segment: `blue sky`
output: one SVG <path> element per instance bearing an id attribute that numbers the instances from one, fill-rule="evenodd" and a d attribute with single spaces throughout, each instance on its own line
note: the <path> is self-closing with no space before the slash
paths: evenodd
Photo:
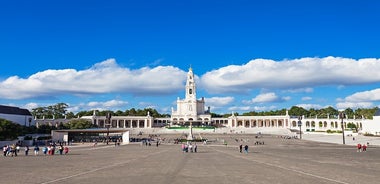
<path id="1" fill-rule="evenodd" d="M 306 108 L 320 108 L 331 106 L 338 109 L 353 108 L 371 108 L 380 105 L 380 49 L 380 23 L 379 1 L 355 1 L 351 0 L 333 1 L 324 0 L 312 1 L 242 1 L 177 1 L 107 1 L 90 0 L 86 1 L 0 1 L 0 104 L 31 108 L 51 105 L 61 102 L 69 104 L 69 110 L 75 112 L 94 109 L 107 110 L 123 110 L 133 108 L 139 109 L 151 107 L 162 113 L 170 113 L 171 107 L 177 108 L 175 102 L 177 98 L 184 98 L 186 74 L 190 65 L 197 76 L 197 98 L 206 97 L 206 106 L 210 106 L 212 112 L 222 113 L 276 110 L 296 105 Z"/>

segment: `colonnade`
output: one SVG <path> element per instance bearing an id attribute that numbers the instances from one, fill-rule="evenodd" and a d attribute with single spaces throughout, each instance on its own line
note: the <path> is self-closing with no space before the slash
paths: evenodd
<path id="1" fill-rule="evenodd" d="M 110 129 L 111 128 L 152 128 L 152 126 L 153 118 L 141 117 L 134 117 L 130 116 L 122 117 L 124 116 L 119 116 L 117 117 L 112 117 L 109 126 L 106 122 L 106 118 L 104 117 L 97 117 L 92 120 L 94 121 L 93 123 L 103 128 L 107 128 L 108 125 Z"/>
<path id="2" fill-rule="evenodd" d="M 285 128 L 289 126 L 289 122 L 288 119 L 284 118 L 270 118 L 266 117 L 268 118 L 254 118 L 240 119 L 242 118 L 231 119 L 230 122 L 231 127 L 238 127 L 253 128 L 266 127 Z"/>

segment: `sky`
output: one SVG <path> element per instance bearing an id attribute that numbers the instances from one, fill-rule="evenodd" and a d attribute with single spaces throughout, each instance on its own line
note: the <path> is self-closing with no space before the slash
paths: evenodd
<path id="1" fill-rule="evenodd" d="M 153 108 L 162 113 L 171 113 L 171 108 L 176 109 L 176 100 L 185 98 L 185 85 L 187 72 L 191 67 L 196 76 L 197 98 L 205 97 L 205 104 L 214 113 L 222 114 L 235 112 L 264 111 L 289 109 L 293 106 L 318 109 L 331 106 L 337 110 L 380 107 L 380 11 L 380 1 L 370 0 L 312 0 L 308 1 L 290 0 L 268 0 L 264 1 L 246 0 L 229 1 L 225 0 L 206 1 L 194 0 L 190 1 L 176 0 L 140 0 L 136 1 L 120 0 L 102 1 L 98 0 L 36 1 L 0 1 L 0 104 L 20 107 L 30 109 L 62 103 L 68 104 L 71 112 L 98 110 L 117 110 Z"/>

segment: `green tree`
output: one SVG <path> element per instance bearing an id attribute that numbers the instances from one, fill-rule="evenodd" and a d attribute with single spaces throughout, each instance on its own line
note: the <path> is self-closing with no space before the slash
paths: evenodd
<path id="1" fill-rule="evenodd" d="M 290 110 L 289 111 L 289 115 L 294 116 L 300 116 L 305 115 L 307 117 L 309 114 L 309 112 L 303 108 L 301 107 L 296 106 L 292 106 Z"/>
<path id="2" fill-rule="evenodd" d="M 39 118 L 44 118 L 42 117 L 49 118 L 56 118 L 56 119 L 60 118 L 64 118 L 64 117 L 67 112 L 68 105 L 65 103 L 57 103 L 57 104 L 45 107 L 39 107 L 32 109 L 32 110 L 31 114 L 36 117 Z"/>
<path id="3" fill-rule="evenodd" d="M 332 116 L 337 115 L 339 114 L 338 110 L 334 109 L 333 107 L 329 106 L 329 107 L 321 109 L 320 112 L 321 118 L 327 118 L 327 116 Z M 320 117 L 319 115 L 318 117 Z"/>
<path id="4" fill-rule="evenodd" d="M 66 124 L 64 125 L 69 129 L 81 129 L 94 128 L 98 127 L 96 125 L 92 124 L 93 123 L 87 120 L 81 119 L 74 119 L 70 121 Z"/>
<path id="5" fill-rule="evenodd" d="M 91 116 L 93 115 L 93 111 L 81 111 L 77 113 L 74 117 Z M 98 111 L 95 112 L 100 113 Z"/>
<path id="6" fill-rule="evenodd" d="M 50 134 L 51 132 L 51 130 L 56 130 L 56 127 L 47 125 L 43 124 L 45 125 L 40 125 L 37 129 L 37 133 L 42 134 Z"/>
<path id="7" fill-rule="evenodd" d="M 354 114 L 355 115 L 354 111 L 350 108 L 348 108 L 344 110 L 344 114 L 345 113 L 347 118 L 353 118 Z"/>
<path id="8" fill-rule="evenodd" d="M 72 112 L 68 112 L 67 111 L 66 116 L 67 119 L 71 119 L 75 117 L 76 117 L 74 113 Z"/>
<path id="9" fill-rule="evenodd" d="M 356 124 L 352 123 L 347 123 L 347 128 L 354 129 L 357 133 L 358 130 Z"/>
<path id="10" fill-rule="evenodd" d="M 16 123 L 14 123 L 10 121 L 4 119 L 0 119 L 0 140 L 13 140 L 17 138 L 18 136 L 22 135 L 23 131 L 23 130 L 22 126 Z"/>

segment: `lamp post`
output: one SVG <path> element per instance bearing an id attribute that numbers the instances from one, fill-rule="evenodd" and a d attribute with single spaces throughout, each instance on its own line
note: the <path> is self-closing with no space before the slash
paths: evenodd
<path id="1" fill-rule="evenodd" d="M 109 143 L 109 129 L 111 125 L 111 114 L 109 111 L 106 115 L 106 125 L 107 131 L 106 142 L 107 146 Z"/>
<path id="2" fill-rule="evenodd" d="M 301 119 L 302 121 L 302 116 L 299 116 L 298 119 L 298 123 L 300 135 L 300 139 L 302 139 L 302 134 L 301 129 L 302 123 Z"/>
<path id="3" fill-rule="evenodd" d="M 344 112 L 340 112 L 339 115 L 339 119 L 341 119 L 341 123 L 342 131 L 343 144 L 345 144 L 345 140 L 344 129 L 344 120 L 346 117 L 345 113 Z"/>

